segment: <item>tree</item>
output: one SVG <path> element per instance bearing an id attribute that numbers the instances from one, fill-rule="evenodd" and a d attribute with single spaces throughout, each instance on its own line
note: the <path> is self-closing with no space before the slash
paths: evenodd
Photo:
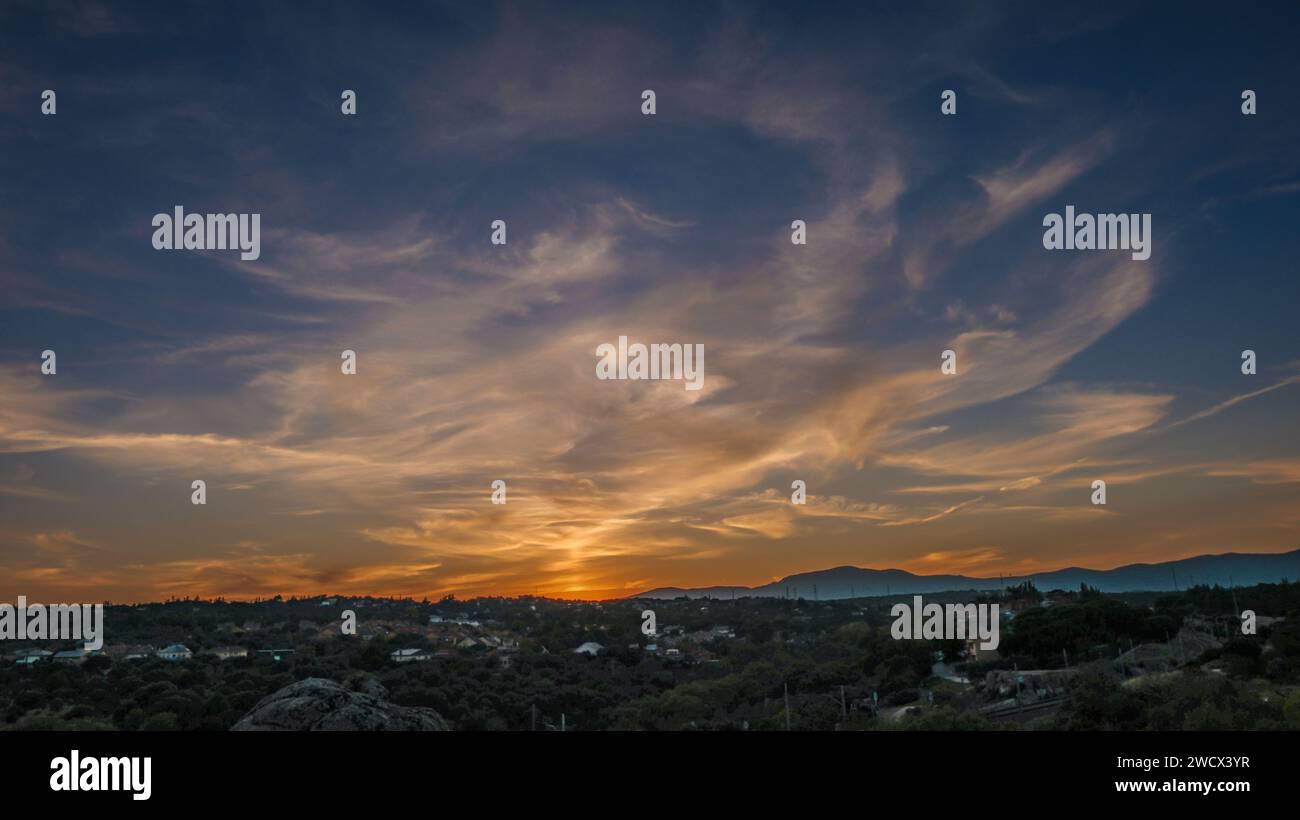
<path id="1" fill-rule="evenodd" d="M 174 713 L 168 712 L 160 712 L 146 719 L 140 728 L 143 731 L 177 731 L 180 727 L 177 717 Z"/>

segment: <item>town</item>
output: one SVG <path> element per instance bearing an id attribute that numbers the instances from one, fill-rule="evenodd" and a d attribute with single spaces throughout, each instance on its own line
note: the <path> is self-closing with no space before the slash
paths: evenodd
<path id="1" fill-rule="evenodd" d="M 979 634 L 951 640 L 897 640 L 891 636 L 891 608 L 912 598 L 898 595 L 825 601 L 791 598 L 564 601 L 536 597 L 422 600 L 329 596 L 251 601 L 193 600 L 105 607 L 105 645 L 97 651 L 53 641 L 5 642 L 9 652 L 0 671 L 0 729 L 228 730 L 285 687 L 329 688 L 331 696 L 355 696 L 382 721 L 404 709 L 437 714 L 440 725 L 459 730 L 824 730 L 1049 728 L 1277 728 L 1300 725 L 1300 586 L 1285 582 L 1244 588 L 1198 587 L 1176 593 L 1104 594 L 1088 589 L 1039 591 L 1027 582 L 998 591 L 928 594 L 926 602 L 996 604 L 1002 641 L 996 649 L 982 648 Z M 1257 611 L 1258 635 L 1242 635 L 1237 605 Z M 343 634 L 344 612 L 355 615 L 356 634 Z"/>

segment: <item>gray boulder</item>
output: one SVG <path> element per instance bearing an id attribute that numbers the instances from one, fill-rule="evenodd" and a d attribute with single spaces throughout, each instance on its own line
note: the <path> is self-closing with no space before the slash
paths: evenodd
<path id="1" fill-rule="evenodd" d="M 354 692 L 328 679 L 308 678 L 285 687 L 261 700 L 232 727 L 232 731 L 443 731 L 450 729 L 447 723 L 434 709 L 394 705 L 388 701 L 382 686 L 370 687 L 368 692 Z"/>

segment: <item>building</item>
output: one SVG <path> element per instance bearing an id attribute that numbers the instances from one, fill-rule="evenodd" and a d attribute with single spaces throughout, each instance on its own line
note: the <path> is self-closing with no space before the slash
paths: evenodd
<path id="1" fill-rule="evenodd" d="M 220 660 L 225 660 L 235 658 L 247 657 L 248 653 L 248 648 L 231 646 L 219 647 L 211 650 L 210 654 L 214 655 Z"/>
<path id="2" fill-rule="evenodd" d="M 257 658 L 277 662 L 288 659 L 293 656 L 295 649 L 264 649 L 262 650 L 257 650 Z"/>
<path id="3" fill-rule="evenodd" d="M 377 637 L 381 638 L 386 637 L 391 634 L 391 630 L 385 625 L 378 623 L 371 623 L 367 622 L 359 625 L 357 629 L 357 634 L 364 640 L 371 640 Z"/>
<path id="4" fill-rule="evenodd" d="M 83 648 L 65 650 L 54 653 L 53 662 L 70 665 L 78 665 L 84 662 L 90 653 Z"/>
<path id="5" fill-rule="evenodd" d="M 26 666 L 33 664 L 52 657 L 53 653 L 49 650 L 37 649 L 19 650 L 15 655 L 15 664 Z"/>
<path id="6" fill-rule="evenodd" d="M 132 660 L 153 657 L 157 651 L 154 647 L 145 645 L 114 644 L 106 647 L 105 650 L 109 657 L 115 660 Z"/>
<path id="7" fill-rule="evenodd" d="M 390 653 L 390 658 L 394 661 L 399 663 L 412 662 L 421 662 L 433 659 L 433 654 L 427 650 L 415 648 L 405 648 L 396 650 Z"/>
<path id="8" fill-rule="evenodd" d="M 177 661 L 188 660 L 194 657 L 192 651 L 182 644 L 173 644 L 158 651 L 157 656 L 162 659 L 170 661 Z"/>
<path id="9" fill-rule="evenodd" d="M 596 656 L 605 648 L 597 642 L 586 642 L 573 650 L 574 654 L 585 654 L 591 656 Z"/>

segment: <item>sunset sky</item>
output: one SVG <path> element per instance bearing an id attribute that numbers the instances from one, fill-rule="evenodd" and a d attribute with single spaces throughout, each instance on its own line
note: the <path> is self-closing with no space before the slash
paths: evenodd
<path id="1" fill-rule="evenodd" d="M 427 4 L 315 4 L 306 16 L 269 4 L 0 6 L 0 600 L 138 601 L 180 596 L 532 594 L 601 599 L 665 585 L 761 584 L 791 573 L 844 565 L 986 575 L 1300 547 L 1299 123 L 1294 4 L 1244 5 L 1199 21 L 1170 16 L 1172 5 L 1117 4 L 1048 12 L 1041 4 Z M 155 251 L 150 219 L 179 205 L 188 211 L 261 213 L 261 259 L 241 262 L 237 251 Z M 703 343 L 705 386 L 596 379 L 596 347 L 624 335 L 634 342 Z M 1069 205 L 1082 212 L 1151 213 L 1153 253 L 1044 250 L 1042 218 Z M 957 116 L 940 115 L 940 92 L 957 91 Z M 508 245 L 489 243 L 492 220 L 508 222 Z M 357 116 L 340 114 L 341 90 L 357 91 Z M 808 222 L 808 245 L 790 244 L 793 219 Z M 1258 93 L 1258 115 L 1241 115 L 1242 89 Z M 1092 480 L 1108 482 L 1106 507 L 1090 504 Z M 957 351 L 958 375 L 940 374 L 940 353 Z M 341 350 L 357 351 L 358 374 L 340 373 Z M 1241 374 L 1241 350 L 1257 351 L 1258 374 Z M 192 480 L 207 481 L 207 505 L 190 504 Z M 807 481 L 808 504 L 789 503 L 794 479 Z M 489 502 L 494 479 L 507 481 L 508 504 Z M 57 91 L 57 115 L 39 112 L 45 88 Z M 657 92 L 657 114 L 641 115 L 642 90 Z M 44 349 L 57 352 L 57 375 L 40 374 Z"/>

